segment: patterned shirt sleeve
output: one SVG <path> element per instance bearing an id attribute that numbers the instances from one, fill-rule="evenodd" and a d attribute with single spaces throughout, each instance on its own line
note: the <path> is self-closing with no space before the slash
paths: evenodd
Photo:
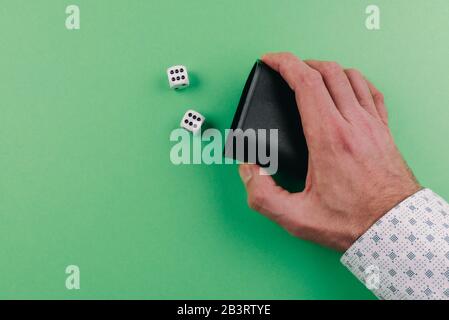
<path id="1" fill-rule="evenodd" d="M 382 217 L 347 250 L 341 258 L 341 262 L 380 299 L 449 299 L 449 204 L 429 189 L 423 189 L 405 200 Z"/>

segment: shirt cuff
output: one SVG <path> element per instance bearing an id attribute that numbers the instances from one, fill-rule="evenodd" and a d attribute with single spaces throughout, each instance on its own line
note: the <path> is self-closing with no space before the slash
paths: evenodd
<path id="1" fill-rule="evenodd" d="M 341 262 L 380 299 L 449 299 L 449 204 L 430 189 L 424 189 L 411 196 L 389 211 L 358 239 L 342 256 Z"/>

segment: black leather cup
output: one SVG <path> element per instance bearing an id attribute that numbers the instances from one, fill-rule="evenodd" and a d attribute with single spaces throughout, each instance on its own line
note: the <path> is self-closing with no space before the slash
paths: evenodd
<path id="1" fill-rule="evenodd" d="M 253 67 L 250 73 L 242 93 L 239 104 L 232 122 L 231 129 L 240 129 L 244 130 L 249 129 L 278 129 L 278 141 L 263 140 L 266 145 L 265 150 L 270 150 L 270 144 L 277 143 L 278 155 L 278 173 L 274 176 L 278 184 L 291 191 L 298 191 L 302 189 L 307 174 L 308 152 L 294 93 L 280 75 L 261 61 L 257 61 Z M 242 159 L 237 159 L 235 147 L 235 135 L 227 139 L 224 150 L 224 156 L 230 158 L 244 162 L 248 160 L 247 156 Z M 265 166 L 262 160 L 257 156 L 256 163 Z M 245 156 L 247 153 L 248 144 L 245 144 Z"/>

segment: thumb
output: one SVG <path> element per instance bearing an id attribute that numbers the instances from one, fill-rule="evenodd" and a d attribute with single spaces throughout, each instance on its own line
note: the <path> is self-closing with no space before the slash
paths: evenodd
<path id="1" fill-rule="evenodd" d="M 261 174 L 262 170 L 259 166 L 252 164 L 241 164 L 239 167 L 239 173 L 247 191 L 248 204 L 250 208 L 261 213 L 274 221 L 279 222 L 280 218 L 289 212 L 289 208 L 292 200 L 291 195 L 289 192 L 278 186 L 276 184 L 271 176 Z"/>

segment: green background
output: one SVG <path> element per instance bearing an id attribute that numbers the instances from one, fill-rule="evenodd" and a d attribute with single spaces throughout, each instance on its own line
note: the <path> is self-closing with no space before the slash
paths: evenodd
<path id="1" fill-rule="evenodd" d="M 0 0 L 0 298 L 265 298 L 305 299 L 325 298 L 374 298 L 339 262 L 340 254 L 294 238 L 269 221 L 247 208 L 246 199 L 235 165 L 172 165 L 169 158 L 171 130 L 177 127 L 185 109 L 192 108 L 204 114 L 212 125 L 221 130 L 229 126 L 246 77 L 255 59 L 266 51 L 292 51 L 304 58 L 331 60 L 362 70 L 385 94 L 395 140 L 422 184 L 449 198 L 449 152 L 447 147 L 449 110 L 449 2 L 445 0 L 370 0 L 289 0 L 193 0 L 189 1 L 97 0 Z M 169 90 L 164 69 L 173 64 L 185 64 L 191 72 L 192 86 L 181 93 Z M 365 7 L 373 2 L 381 8 L 381 31 L 368 31 L 365 27 Z M 75 3 L 81 8 L 81 31 L 65 30 L 65 7 Z M 81 291 L 65 289 L 65 266 L 76 264 L 81 268 Z"/>

